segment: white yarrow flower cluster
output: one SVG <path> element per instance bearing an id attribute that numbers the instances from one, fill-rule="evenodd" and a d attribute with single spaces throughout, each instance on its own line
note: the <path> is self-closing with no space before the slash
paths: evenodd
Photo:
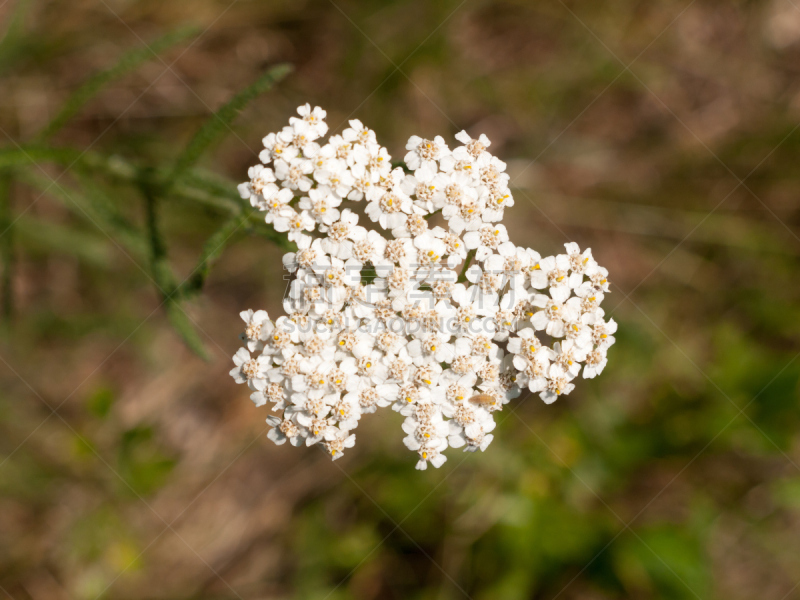
<path id="1" fill-rule="evenodd" d="M 576 377 L 592 378 L 602 372 L 617 324 L 599 307 L 609 287 L 607 271 L 596 263 L 590 251 L 569 243 L 564 254 L 542 258 L 535 250 L 514 245 L 500 221 L 513 202 L 505 163 L 488 153 L 490 143 L 484 134 L 475 140 L 462 130 L 455 138 L 461 145 L 451 149 L 439 135 L 432 140 L 411 136 L 404 161 L 409 171 L 393 166 L 387 150 L 378 143 L 374 132 L 355 119 L 341 135 L 332 135 L 323 146 L 318 142 L 327 132 L 324 109 L 304 105 L 282 131 L 266 135 L 260 163 L 249 170 L 250 180 L 239 186 L 240 195 L 265 214 L 265 221 L 297 244 L 297 251 L 285 254 L 282 264 L 293 276 L 284 305 L 287 314 L 271 321 L 265 311 L 242 311 L 244 345 L 234 356 L 233 379 L 250 387 L 255 405 L 271 404 L 278 416 L 269 416 L 270 437 L 276 444 L 321 445 L 335 460 L 356 443 L 354 432 L 362 416 L 388 406 L 404 415 L 404 444 L 418 455 L 417 470 L 441 466 L 449 447 L 483 451 L 493 441 L 494 413 L 527 389 L 549 403 L 573 390 Z M 428 218 L 440 212 L 447 226 L 430 226 Z M 364 219 L 354 210 L 362 202 Z"/>

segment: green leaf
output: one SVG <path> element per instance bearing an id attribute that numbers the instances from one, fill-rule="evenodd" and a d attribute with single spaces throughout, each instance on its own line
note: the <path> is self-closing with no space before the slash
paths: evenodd
<path id="1" fill-rule="evenodd" d="M 108 415 L 115 400 L 115 394 L 110 388 L 102 387 L 97 390 L 87 399 L 86 406 L 89 412 L 95 416 L 100 418 L 104 418 Z"/>
<path id="2" fill-rule="evenodd" d="M 37 175 L 25 173 L 22 180 L 60 200 L 77 214 L 88 220 L 109 237 L 120 242 L 133 254 L 132 259 L 137 262 L 149 255 L 151 260 L 151 274 L 162 297 L 165 301 L 165 308 L 169 321 L 190 349 L 204 359 L 208 359 L 208 353 L 190 321 L 174 296 L 177 290 L 176 280 L 167 263 L 165 246 L 155 223 L 155 215 L 148 215 L 148 227 L 149 241 L 137 230 L 115 209 L 111 200 L 105 197 L 101 189 L 84 180 L 88 192 L 84 195 L 71 187 L 68 191 L 62 186 Z"/>
<path id="3" fill-rule="evenodd" d="M 89 265 L 102 268 L 109 268 L 111 264 L 111 256 L 109 252 L 109 240 L 100 234 L 77 227 L 75 223 L 62 224 L 49 222 L 26 214 L 18 218 L 14 224 L 14 231 L 21 247 L 35 254 L 41 254 L 52 253 L 75 257 Z M 0 238 L 1 246 L 5 238 Z"/>
<path id="4" fill-rule="evenodd" d="M 53 148 L 38 146 L 32 146 L 20 147 L 16 146 L 0 149 L 0 168 L 4 168 L 22 166 L 36 166 L 40 163 L 45 162 L 52 162 L 69 166 L 81 157 L 81 153 L 76 150 L 64 148 Z"/>
<path id="5" fill-rule="evenodd" d="M 98 176 L 105 176 L 117 183 L 151 186 L 165 180 L 172 171 L 165 169 L 150 169 L 136 165 L 117 155 L 107 156 L 91 152 L 80 152 L 70 149 L 39 146 L 27 146 L 23 148 L 0 149 L 0 169 L 5 167 L 34 166 L 47 161 L 70 167 L 72 173 L 91 176 L 83 180 L 97 189 Z M 184 175 L 181 182 L 173 187 L 167 199 L 171 201 L 175 199 L 206 207 L 231 215 L 236 215 L 248 210 L 247 230 L 271 241 L 285 251 L 294 251 L 295 245 L 264 222 L 262 216 L 251 210 L 250 205 L 239 196 L 234 182 L 202 169 L 192 169 Z"/>
<path id="6" fill-rule="evenodd" d="M 133 71 L 146 62 L 158 56 L 160 53 L 194 35 L 199 31 L 196 27 L 187 27 L 170 33 L 143 48 L 137 48 L 127 53 L 112 67 L 93 76 L 75 91 L 66 101 L 59 112 L 37 136 L 37 140 L 41 141 L 51 136 L 59 130 L 93 97 L 99 93 L 107 85 L 113 81 Z"/>
<path id="7" fill-rule="evenodd" d="M 780 506 L 797 510 L 800 506 L 800 477 L 781 478 L 771 483 L 771 496 L 774 502 Z"/>
<path id="8" fill-rule="evenodd" d="M 175 184 L 213 143 L 223 136 L 230 128 L 230 124 L 244 107 L 258 96 L 272 88 L 273 85 L 281 80 L 291 72 L 292 68 L 287 64 L 280 64 L 270 69 L 255 82 L 235 96 L 219 110 L 210 117 L 194 136 L 176 162 L 172 172 L 166 183 L 168 188 Z"/>
<path id="9" fill-rule="evenodd" d="M 659 598 L 669 599 L 707 597 L 710 580 L 710 565 L 700 540 L 700 531 L 672 525 L 660 524 L 642 530 L 635 536 L 626 536 L 616 542 L 612 549 L 614 569 L 617 575 L 632 595 L 653 595 Z"/>
<path id="10" fill-rule="evenodd" d="M 200 292 L 210 271 L 210 267 L 221 255 L 224 249 L 236 232 L 247 223 L 249 215 L 243 213 L 227 220 L 205 243 L 197 265 L 190 276 L 181 287 L 179 295 L 183 296 Z"/>
<path id="11" fill-rule="evenodd" d="M 174 458 L 165 454 L 157 441 L 153 428 L 145 425 L 139 425 L 124 432 L 121 437 L 118 450 L 118 472 L 123 479 L 136 495 L 149 494 L 161 487 L 177 462 Z"/>
<path id="12" fill-rule="evenodd" d="M 204 360 L 209 360 L 210 357 L 194 325 L 176 299 L 172 298 L 168 298 L 166 302 L 165 309 L 170 323 L 183 340 L 187 347 Z"/>
<path id="13" fill-rule="evenodd" d="M 15 62 L 17 58 L 25 56 L 28 44 L 23 32 L 25 22 L 25 18 L 32 3 L 30 0 L 17 0 L 11 16 L 7 20 L 7 26 L 0 42 L 0 72 L 5 71 L 5 67 Z"/>
<path id="14" fill-rule="evenodd" d="M 83 177 L 82 182 L 86 188 L 85 193 L 72 187 L 67 187 L 46 177 L 28 172 L 20 173 L 20 180 L 60 201 L 78 216 L 93 224 L 111 241 L 120 243 L 126 247 L 127 251 L 133 254 L 133 259 L 138 261 L 143 259 L 147 254 L 147 246 L 146 241 L 142 234 L 117 211 L 113 207 L 113 203 L 104 199 L 103 194 L 99 187 L 93 185 Z"/>

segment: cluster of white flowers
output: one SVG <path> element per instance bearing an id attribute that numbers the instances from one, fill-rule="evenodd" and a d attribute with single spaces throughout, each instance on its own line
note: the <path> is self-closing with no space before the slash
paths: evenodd
<path id="1" fill-rule="evenodd" d="M 405 445 L 420 456 L 416 468 L 442 465 L 447 447 L 484 450 L 493 439 L 494 413 L 527 388 L 549 403 L 572 390 L 575 377 L 593 378 L 603 370 L 616 327 L 599 306 L 609 286 L 606 270 L 597 265 L 590 252 L 570 242 L 564 254 L 542 258 L 535 250 L 514 246 L 500 221 L 513 202 L 504 163 L 487 152 L 490 142 L 483 134 L 475 140 L 463 131 L 455 136 L 462 145 L 451 150 L 440 136 L 430 140 L 412 136 L 406 146 L 405 166 L 392 167 L 391 158 L 371 130 L 357 120 L 322 146 L 317 141 L 327 133 L 324 110 L 305 105 L 282 131 L 265 136 L 261 162 L 249 170 L 250 181 L 239 185 L 241 195 L 266 214 L 266 222 L 297 244 L 297 251 L 285 254 L 282 264 L 293 275 L 284 304 L 286 315 L 271 321 L 264 310 L 242 312 L 245 346 L 235 354 L 232 377 L 252 389 L 251 399 L 259 406 L 270 402 L 278 416 L 268 416 L 273 442 L 323 446 L 334 460 L 355 443 L 354 431 L 363 415 L 390 406 L 404 416 Z M 344 205 L 365 205 L 362 219 L 378 225 L 372 230 L 359 224 L 359 213 Z M 429 219 L 439 213 L 444 226 L 431 226 Z"/>

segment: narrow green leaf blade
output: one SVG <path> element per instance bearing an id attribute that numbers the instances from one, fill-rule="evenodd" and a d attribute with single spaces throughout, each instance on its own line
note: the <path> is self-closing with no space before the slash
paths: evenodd
<path id="1" fill-rule="evenodd" d="M 87 265 L 104 269 L 109 269 L 113 266 L 109 240 L 103 235 L 97 232 L 78 227 L 73 223 L 64 224 L 51 222 L 34 216 L 24 215 L 15 220 L 14 228 L 20 247 L 26 252 L 34 255 L 39 254 L 56 254 L 75 257 Z"/>
<path id="2" fill-rule="evenodd" d="M 147 256 L 148 248 L 145 237 L 118 212 L 111 209 L 112 204 L 103 200 L 98 196 L 101 192 L 96 188 L 87 188 L 85 193 L 73 187 L 69 187 L 61 183 L 55 183 L 46 177 L 26 171 L 21 171 L 18 176 L 19 180 L 63 203 L 67 207 L 77 216 L 92 224 L 109 239 L 120 242 L 138 263 Z M 86 177 L 82 182 L 87 185 Z"/>
<path id="3" fill-rule="evenodd" d="M 6 20 L 4 31 L 0 32 L 0 73 L 6 70 L 6 68 L 13 65 L 19 59 L 24 57 L 28 48 L 30 38 L 26 38 L 24 30 L 25 22 L 28 13 L 32 4 L 31 0 L 17 0 L 16 4 L 11 10 L 11 14 Z"/>
<path id="4" fill-rule="evenodd" d="M 167 298 L 165 308 L 170 323 L 183 340 L 186 345 L 196 354 L 204 360 L 209 360 L 209 355 L 195 327 L 176 299 L 172 298 Z"/>
<path id="5" fill-rule="evenodd" d="M 35 166 L 39 163 L 46 162 L 52 162 L 58 164 L 70 165 L 80 158 L 80 152 L 67 148 L 52 148 L 40 146 L 20 147 L 14 146 L 0 149 L 0 169 L 24 166 Z"/>
<path id="6" fill-rule="evenodd" d="M 280 64 L 270 69 L 255 82 L 240 92 L 205 122 L 192 139 L 177 160 L 171 175 L 166 183 L 168 187 L 174 185 L 211 145 L 230 130 L 230 124 L 242 109 L 250 102 L 263 93 L 267 91 L 291 72 L 292 68 L 289 64 Z"/>
<path id="7" fill-rule="evenodd" d="M 199 31 L 196 27 L 187 27 L 170 33 L 143 48 L 137 48 L 127 53 L 112 67 L 93 76 L 74 92 L 66 101 L 59 112 L 39 134 L 36 138 L 41 141 L 51 136 L 59 130 L 93 97 L 111 82 L 138 68 L 142 64 L 157 57 L 160 53 L 194 35 Z"/>
<path id="8" fill-rule="evenodd" d="M 192 351 L 204 360 L 209 360 L 209 355 L 192 322 L 180 304 L 181 300 L 179 296 L 180 289 L 168 262 L 166 243 L 159 228 L 158 208 L 159 200 L 152 194 L 152 190 L 144 190 L 144 197 L 147 216 L 147 228 L 151 259 L 151 266 L 152 276 L 163 300 L 164 307 L 170 323 L 186 344 Z"/>
<path id="9" fill-rule="evenodd" d="M 190 276 L 181 287 L 178 296 L 192 295 L 200 292 L 213 264 L 221 255 L 227 245 L 233 238 L 236 232 L 240 230 L 248 221 L 248 214 L 242 213 L 225 221 L 220 228 L 209 237 L 204 245 L 197 265 Z"/>

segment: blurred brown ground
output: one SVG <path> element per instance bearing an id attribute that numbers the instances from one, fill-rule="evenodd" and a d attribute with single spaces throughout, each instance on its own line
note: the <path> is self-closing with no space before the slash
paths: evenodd
<path id="1" fill-rule="evenodd" d="M 800 447 L 798 443 L 800 191 L 800 5 L 791 0 L 765 2 L 667 1 L 662 2 L 314 1 L 7 1 L 0 6 L 2 31 L 22 14 L 20 33 L 0 43 L 0 123 L 3 148 L 30 141 L 77 86 L 127 52 L 187 23 L 199 24 L 203 34 L 161 55 L 100 93 L 57 136 L 53 144 L 166 166 L 208 116 L 272 64 L 289 61 L 296 73 L 250 105 L 202 166 L 236 181 L 243 180 L 265 134 L 282 126 L 299 103 L 322 104 L 334 133 L 357 117 L 400 159 L 407 136 L 485 132 L 518 188 L 506 221 L 513 241 L 553 254 L 571 239 L 591 248 L 615 284 L 605 304 L 621 329 L 606 372 L 551 408 L 530 397 L 501 422 L 493 445 L 482 456 L 454 453 L 441 471 L 418 474 L 402 444 L 397 414 L 364 420 L 356 449 L 334 464 L 313 450 L 275 447 L 265 438 L 265 416 L 226 375 L 238 343 L 240 309 L 261 307 L 279 315 L 283 288 L 279 249 L 257 236 L 239 236 L 212 271 L 203 295 L 187 309 L 212 357 L 205 363 L 188 350 L 167 323 L 144 264 L 63 203 L 16 180 L 11 187 L 12 215 L 24 214 L 13 231 L 12 314 L 4 320 L 0 375 L 0 591 L 13 600 L 121 598 L 669 598 L 784 599 L 800 597 Z M 220 216 L 205 208 L 175 201 L 164 213 L 170 262 L 186 277 Z M 119 205 L 139 225 L 144 221 L 140 198 L 119 188 Z M 82 185 L 45 162 L 42 169 L 66 185 Z"/>

